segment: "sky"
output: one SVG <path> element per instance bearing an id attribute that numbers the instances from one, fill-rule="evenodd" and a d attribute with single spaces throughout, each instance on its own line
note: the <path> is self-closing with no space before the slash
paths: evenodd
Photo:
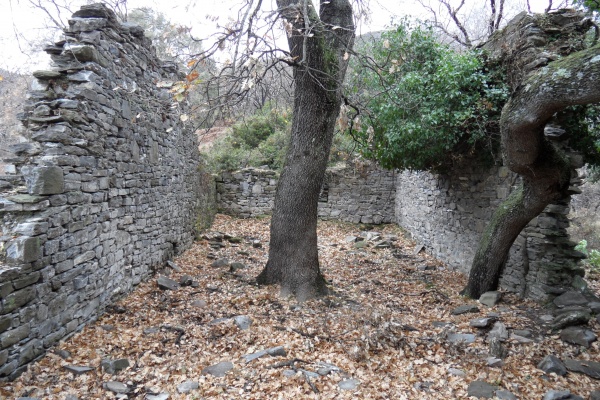
<path id="1" fill-rule="evenodd" d="M 44 67 L 49 58 L 43 53 L 31 54 L 31 43 L 47 43 L 49 30 L 45 21 L 45 16 L 41 10 L 32 8 L 27 0 L 0 0 L 0 46 L 3 55 L 0 59 L 0 68 L 16 71 L 27 72 Z M 173 22 L 186 26 L 190 26 L 195 37 L 203 38 L 215 31 L 217 23 L 223 25 L 231 18 L 236 18 L 241 5 L 249 0 L 127 0 L 129 10 L 139 7 L 149 7 L 162 12 Z M 358 33 L 381 30 L 390 23 L 392 19 L 407 15 L 423 18 L 427 15 L 417 2 L 405 0 L 369 0 L 370 20 L 362 21 L 358 27 Z M 540 12 L 547 4 L 547 0 L 531 0 L 533 12 Z M 74 11 L 87 0 L 56 0 L 61 3 L 70 2 Z M 275 0 L 263 0 L 263 9 L 273 9 Z M 467 0 L 471 6 L 483 3 L 476 0 Z M 34 0 L 49 4 L 51 0 Z M 506 0 L 515 3 L 523 0 Z M 518 5 L 517 8 L 523 9 L 523 5 Z M 56 31 L 57 39 L 61 32 Z"/>

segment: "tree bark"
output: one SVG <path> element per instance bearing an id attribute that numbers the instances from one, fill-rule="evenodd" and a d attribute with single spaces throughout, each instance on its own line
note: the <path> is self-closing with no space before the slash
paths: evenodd
<path id="1" fill-rule="evenodd" d="M 269 260 L 257 279 L 258 284 L 280 284 L 283 295 L 295 295 L 299 301 L 327 293 L 326 282 L 320 271 L 317 244 L 317 205 L 331 146 L 335 123 L 341 105 L 341 86 L 347 66 L 347 53 L 352 47 L 354 32 L 351 6 L 348 0 L 321 1 L 320 12 L 318 17 L 311 1 L 302 5 L 291 0 L 278 0 L 277 4 L 283 16 L 293 27 L 292 34 L 288 36 L 291 55 L 295 61 L 294 72 L 295 94 L 291 138 L 284 167 L 278 183 L 270 229 Z"/>
<path id="2" fill-rule="evenodd" d="M 496 289 L 511 246 L 523 228 L 551 202 L 566 195 L 570 179 L 570 164 L 568 158 L 551 142 L 544 135 L 544 128 L 554 114 L 570 106 L 600 102 L 600 46 L 596 45 L 591 48 L 574 53 L 531 74 L 515 91 L 503 109 L 500 123 L 503 157 L 506 165 L 522 177 L 522 184 L 495 212 L 479 243 L 470 272 L 468 284 L 462 293 L 476 299 L 484 292 Z"/>

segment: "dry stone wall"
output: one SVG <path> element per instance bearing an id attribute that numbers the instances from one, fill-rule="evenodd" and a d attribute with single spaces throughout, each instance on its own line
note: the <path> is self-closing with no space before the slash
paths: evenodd
<path id="1" fill-rule="evenodd" d="M 485 168 L 471 165 L 457 168 L 449 175 L 442 175 L 425 172 L 403 172 L 398 174 L 396 204 L 397 223 L 403 227 L 432 254 L 458 270 L 468 274 L 481 235 L 496 208 L 509 195 L 519 182 L 517 176 L 504 167 Z M 583 284 L 582 279 L 573 279 L 584 275 L 577 263 L 582 255 L 573 249 L 576 243 L 570 241 L 566 229 L 569 223 L 567 217 L 569 210 L 567 198 L 561 203 L 550 205 L 524 229 L 513 245 L 500 283 L 503 288 L 526 297 L 544 301 L 553 295 L 560 294 L 573 284 L 577 286 Z"/>
<path id="2" fill-rule="evenodd" d="M 329 168 L 326 173 L 325 178 L 318 205 L 318 214 L 320 218 L 338 220 L 357 223 L 377 224 L 394 222 L 395 176 L 394 171 L 387 171 L 370 164 L 359 164 L 343 167 Z M 277 171 L 250 168 L 232 172 L 223 172 L 216 177 L 217 189 L 217 202 L 219 211 L 240 217 L 245 218 L 271 214 L 277 182 L 279 177 Z"/>
<path id="3" fill-rule="evenodd" d="M 115 14 L 100 4 L 84 7 L 73 15 L 63 40 L 46 48 L 52 59 L 51 70 L 37 71 L 21 118 L 33 140 L 12 146 L 5 173 L 0 178 L 0 296 L 0 378 L 13 378 L 28 363 L 58 341 L 99 316 L 110 302 L 128 292 L 167 260 L 192 242 L 201 200 L 208 209 L 202 186 L 211 183 L 200 174 L 196 137 L 179 119 L 180 109 L 173 108 L 170 93 L 156 83 L 180 79 L 176 66 L 159 61 L 151 44 L 139 27 L 118 22 Z"/>

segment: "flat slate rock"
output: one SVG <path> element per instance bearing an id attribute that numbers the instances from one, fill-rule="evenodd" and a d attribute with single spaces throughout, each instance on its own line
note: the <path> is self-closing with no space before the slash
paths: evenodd
<path id="1" fill-rule="evenodd" d="M 471 396 L 479 398 L 493 398 L 496 390 L 498 390 L 498 386 L 490 384 L 484 381 L 477 380 L 470 383 L 468 387 L 468 396 Z"/>
<path id="2" fill-rule="evenodd" d="M 228 361 L 224 361 L 219 363 L 205 368 L 201 371 L 202 375 L 211 375 L 217 377 L 222 377 L 226 375 L 233 367 L 232 363 Z"/>
<path id="3" fill-rule="evenodd" d="M 452 343 L 457 344 L 461 343 L 470 344 L 474 342 L 475 340 L 475 336 L 474 334 L 462 333 L 449 333 L 447 336 L 447 340 Z"/>
<path id="4" fill-rule="evenodd" d="M 479 299 L 479 302 L 489 307 L 493 307 L 498 303 L 502 296 L 501 292 L 495 291 L 490 291 L 482 294 Z"/>
<path id="5" fill-rule="evenodd" d="M 495 393 L 494 393 L 497 398 L 501 400 L 516 400 L 518 399 L 512 392 L 502 389 L 498 390 L 496 390 Z"/>
<path id="6" fill-rule="evenodd" d="M 199 382 L 189 380 L 177 385 L 177 389 L 178 393 L 187 393 L 191 392 L 191 391 L 199 388 Z"/>
<path id="7" fill-rule="evenodd" d="M 591 377 L 595 379 L 600 379 L 600 362 L 570 359 L 565 359 L 564 363 L 567 369 L 572 372 L 577 372 L 582 373 Z"/>
<path id="8" fill-rule="evenodd" d="M 128 386 L 121 382 L 115 381 L 110 381 L 103 384 L 104 388 L 114 393 L 121 394 L 125 394 L 129 392 L 130 390 Z"/>
<path id="9" fill-rule="evenodd" d="M 244 358 L 247 363 L 267 355 L 269 355 L 273 357 L 278 356 L 286 356 L 287 353 L 283 346 L 278 346 L 263 350 L 250 354 L 243 355 L 242 358 Z"/>
<path id="10" fill-rule="evenodd" d="M 176 290 L 180 287 L 179 283 L 174 280 L 171 279 L 164 276 L 160 276 L 157 280 L 157 284 L 160 289 L 165 290 Z"/>
<path id="11" fill-rule="evenodd" d="M 587 348 L 591 347 L 591 343 L 597 340 L 597 336 L 591 330 L 581 327 L 571 326 L 566 328 L 560 333 L 560 337 L 562 341 L 573 344 L 583 346 Z"/>
<path id="12" fill-rule="evenodd" d="M 169 393 L 160 393 L 155 395 L 151 394 L 146 394 L 145 400 L 168 400 L 170 396 Z"/>
<path id="13" fill-rule="evenodd" d="M 555 373 L 558 375 L 563 376 L 567 374 L 567 370 L 563 362 L 557 357 L 553 355 L 547 355 L 537 366 L 537 368 L 543 371 L 548 374 L 551 373 Z"/>
<path id="14" fill-rule="evenodd" d="M 233 319 L 236 326 L 241 330 L 245 330 L 249 329 L 252 324 L 252 318 L 246 315 L 242 315 L 240 316 L 235 316 Z"/>
<path id="15" fill-rule="evenodd" d="M 84 366 L 67 365 L 63 367 L 64 369 L 77 375 L 89 372 L 93 370 L 94 369 L 93 367 L 85 366 Z"/>
<path id="16" fill-rule="evenodd" d="M 456 308 L 450 313 L 453 315 L 460 315 L 468 313 L 475 313 L 479 312 L 479 308 L 475 305 L 471 304 L 472 305 L 463 305 Z"/>
<path id="17" fill-rule="evenodd" d="M 228 267 L 230 264 L 229 265 L 229 260 L 226 258 L 222 258 L 214 261 L 211 265 L 211 267 L 216 268 L 224 267 Z"/>
<path id="18" fill-rule="evenodd" d="M 567 291 L 554 299 L 554 304 L 559 307 L 562 307 L 578 305 L 586 305 L 589 301 L 584 295 L 579 292 L 575 291 Z"/>
<path id="19" fill-rule="evenodd" d="M 551 327 L 555 330 L 566 328 L 566 327 L 586 324 L 591 318 L 591 314 L 586 311 L 574 311 L 566 313 L 557 316 L 552 322 Z"/>
<path id="20" fill-rule="evenodd" d="M 572 399 L 571 394 L 569 390 L 550 390 L 544 395 L 543 400 L 555 400 Z"/>
<path id="21" fill-rule="evenodd" d="M 488 340 L 491 340 L 492 338 L 496 338 L 500 340 L 500 341 L 504 341 L 508 339 L 509 336 L 508 331 L 505 324 L 499 321 L 494 323 L 494 325 L 492 329 L 488 334 Z"/>
<path id="22" fill-rule="evenodd" d="M 470 321 L 469 324 L 472 328 L 473 327 L 481 329 L 489 327 L 491 324 L 497 320 L 497 318 L 493 317 L 483 317 L 479 318 L 476 318 Z"/>
<path id="23" fill-rule="evenodd" d="M 357 388 L 359 386 L 360 382 L 359 380 L 352 378 L 351 379 L 347 379 L 342 381 L 338 383 L 338 387 L 343 390 L 353 390 Z"/>

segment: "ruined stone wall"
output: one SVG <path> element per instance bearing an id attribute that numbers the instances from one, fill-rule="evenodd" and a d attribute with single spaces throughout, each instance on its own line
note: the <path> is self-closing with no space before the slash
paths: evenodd
<path id="1" fill-rule="evenodd" d="M 408 231 L 415 240 L 425 246 L 426 250 L 450 266 L 468 274 L 481 235 L 496 208 L 509 195 L 519 182 L 519 178 L 505 167 L 493 167 L 489 168 L 473 165 L 467 165 L 453 170 L 450 175 L 406 171 L 398 174 L 397 182 L 396 213 L 397 223 Z M 568 201 L 550 205 L 528 225 L 514 243 L 501 280 L 501 287 L 529 298 L 545 300 L 551 295 L 560 293 L 572 284 L 573 277 L 583 273 L 576 264 L 581 255 L 572 249 L 576 244 L 570 241 L 566 229 L 568 225 Z"/>
<path id="2" fill-rule="evenodd" d="M 99 316 L 110 302 L 128 292 L 168 259 L 188 246 L 193 240 L 203 182 L 198 166 L 199 158 L 195 134 L 179 120 L 180 109 L 172 104 L 165 82 L 180 79 L 175 66 L 162 63 L 139 27 L 119 23 L 114 14 L 102 5 L 85 6 L 73 15 L 63 40 L 46 48 L 54 63 L 49 71 L 37 71 L 21 118 L 32 141 L 11 146 L 12 156 L 5 161 L 8 165 L 0 180 L 0 297 L 0 377 L 14 377 L 24 366 L 58 341 Z"/>
<path id="3" fill-rule="evenodd" d="M 376 224 L 394 222 L 395 176 L 394 171 L 387 171 L 370 164 L 360 165 L 356 164 L 343 167 L 329 168 L 326 174 L 318 205 L 318 214 L 321 219 L 333 219 L 350 222 Z M 223 172 L 217 176 L 217 200 L 219 211 L 244 218 L 270 214 L 273 207 L 278 175 L 275 171 L 249 168 L 234 172 Z"/>

